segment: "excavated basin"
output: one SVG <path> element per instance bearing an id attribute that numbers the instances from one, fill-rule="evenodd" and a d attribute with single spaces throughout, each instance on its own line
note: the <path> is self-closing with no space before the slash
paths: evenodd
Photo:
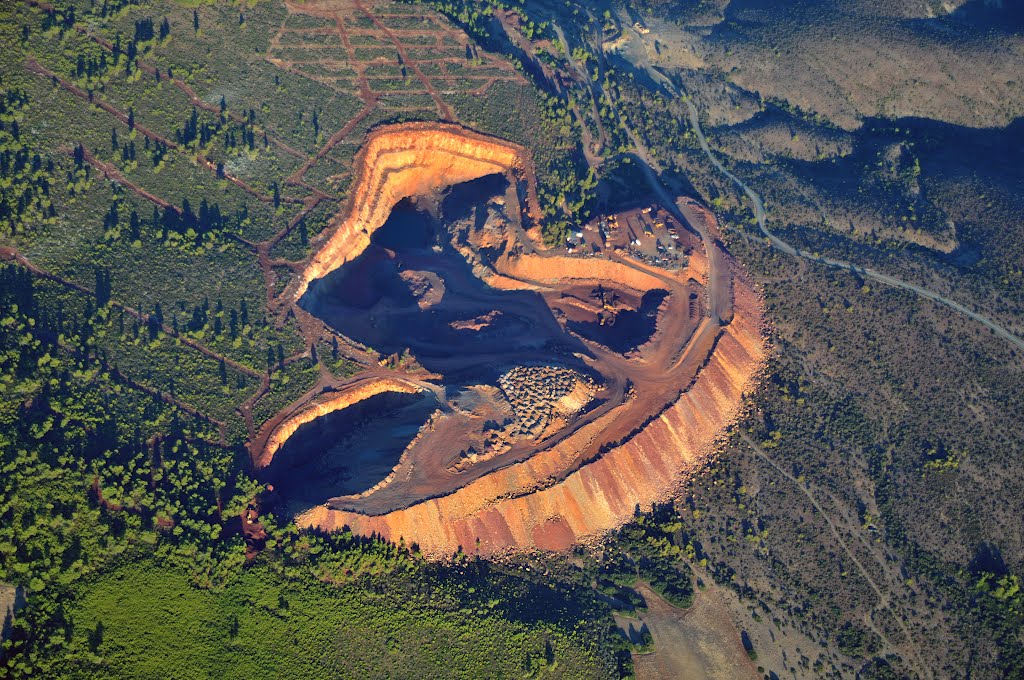
<path id="1" fill-rule="evenodd" d="M 331 497 L 363 492 L 384 479 L 398 462 L 403 452 L 433 411 L 438 408 L 438 403 L 429 392 L 408 394 L 395 392 L 386 392 L 369 397 L 343 409 L 329 413 L 299 427 L 281 448 L 263 475 L 285 501 L 290 514 L 299 514 Z"/>
<path id="2" fill-rule="evenodd" d="M 475 275 L 465 257 L 453 248 L 447 225 L 450 215 L 464 217 L 466 206 L 503 193 L 508 184 L 498 175 L 453 186 L 440 204 L 441 217 L 434 217 L 405 199 L 398 204 L 383 225 L 373 233 L 361 254 L 310 285 L 298 304 L 348 337 L 388 355 L 411 350 L 425 369 L 438 372 L 451 372 L 453 356 L 463 365 L 482 364 L 487 357 L 503 356 L 506 361 L 545 361 L 554 353 L 586 352 L 584 345 L 563 330 L 538 292 L 495 289 Z M 420 281 L 430 275 L 430 291 L 423 293 Z M 428 295 L 430 304 L 421 304 Z"/>

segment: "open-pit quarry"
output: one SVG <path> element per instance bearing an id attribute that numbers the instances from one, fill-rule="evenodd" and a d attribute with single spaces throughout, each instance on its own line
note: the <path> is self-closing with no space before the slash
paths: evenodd
<path id="1" fill-rule="evenodd" d="M 324 377 L 317 389 L 270 420 L 250 447 L 255 466 L 300 526 L 354 531 L 417 544 L 426 555 L 442 556 L 460 550 L 489 554 L 518 549 L 560 550 L 618 526 L 654 502 L 666 499 L 709 457 L 722 430 L 734 420 L 765 359 L 760 297 L 721 243 L 713 214 L 689 199 L 662 208 L 677 219 L 680 256 L 673 267 L 660 267 L 622 250 L 572 254 L 565 248 L 546 248 L 532 239 L 539 216 L 530 155 L 522 147 L 454 125 L 419 123 L 380 127 L 370 134 L 357 158 L 358 171 L 348 202 L 278 303 L 322 324 L 355 355 L 371 347 L 381 357 L 403 357 L 403 361 L 369 361 L 358 374 L 340 381 Z"/>

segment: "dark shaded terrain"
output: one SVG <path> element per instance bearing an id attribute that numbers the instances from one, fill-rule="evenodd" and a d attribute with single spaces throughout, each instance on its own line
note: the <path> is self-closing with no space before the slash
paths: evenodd
<path id="1" fill-rule="evenodd" d="M 290 514 L 298 514 L 330 497 L 360 493 L 385 478 L 398 461 L 402 453 L 438 405 L 432 397 L 419 394 L 384 393 L 369 398 L 341 411 L 336 411 L 302 426 L 292 435 L 263 475 L 282 498 Z"/>
<path id="2" fill-rule="evenodd" d="M 656 290 L 645 293 L 634 309 L 629 309 L 616 313 L 607 323 L 603 317 L 598 321 L 569 321 L 566 326 L 572 331 L 606 346 L 614 352 L 625 353 L 636 348 L 652 336 L 656 328 L 659 307 L 668 295 L 667 291 Z M 612 304 L 618 301 L 616 296 L 609 295 Z M 604 301 L 603 291 L 597 294 L 598 299 Z"/>
<path id="3" fill-rule="evenodd" d="M 485 364 L 484 358 L 500 356 L 503 362 L 548 360 L 552 355 L 586 351 L 578 341 L 564 333 L 540 295 L 530 291 L 505 291 L 493 289 L 475 275 L 465 257 L 453 248 L 448 224 L 468 217 L 472 206 L 482 203 L 481 199 L 503 191 L 501 177 L 467 183 L 450 189 L 440 204 L 437 218 L 405 201 L 397 206 L 383 227 L 372 234 L 371 245 L 361 255 L 314 284 L 300 302 L 305 309 L 329 323 L 345 335 L 387 354 L 411 350 L 426 369 L 447 372 L 453 363 L 464 367 L 472 356 L 480 357 L 477 364 Z M 408 270 L 435 274 L 436 300 L 428 294 L 418 298 L 401 274 Z"/>

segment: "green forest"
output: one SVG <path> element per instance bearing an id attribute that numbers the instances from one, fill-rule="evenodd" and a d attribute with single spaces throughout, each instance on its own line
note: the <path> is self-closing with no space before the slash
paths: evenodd
<path id="1" fill-rule="evenodd" d="M 276 526 L 271 515 L 262 519 L 269 536 L 258 560 L 247 564 L 241 515 L 260 487 L 245 473 L 244 450 L 219 444 L 217 430 L 201 417 L 186 412 L 166 398 L 141 391 L 118 374 L 89 340 L 93 320 L 106 309 L 78 310 L 47 306 L 44 290 L 24 267 L 0 267 L 0 358 L 4 387 L 0 457 L 3 466 L 0 535 L 0 574 L 28 592 L 28 607 L 17 616 L 11 638 L 5 642 L 4 670 L 11 677 L 203 677 L 213 672 L 243 678 L 258 670 L 286 677 L 386 676 L 419 673 L 450 677 L 550 672 L 566 677 L 601 677 L 618 673 L 607 610 L 585 593 L 525 579 L 479 559 L 459 554 L 446 566 L 426 563 L 414 549 L 345 534 L 325 537 Z"/>

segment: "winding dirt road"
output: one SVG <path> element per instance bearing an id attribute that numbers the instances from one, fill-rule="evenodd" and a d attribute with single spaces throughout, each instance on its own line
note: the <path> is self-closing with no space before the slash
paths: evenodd
<path id="1" fill-rule="evenodd" d="M 980 323 L 1024 353 L 1024 340 L 983 315 L 928 289 L 869 268 L 863 267 L 844 261 L 809 253 L 793 246 L 775 235 L 766 225 L 767 213 L 761 196 L 742 180 L 726 168 L 711 150 L 700 124 L 698 111 L 693 103 L 677 85 L 649 62 L 639 34 L 630 28 L 624 28 L 631 36 L 628 49 L 621 52 L 628 61 L 649 75 L 653 81 L 661 86 L 667 95 L 681 99 L 687 106 L 689 122 L 697 137 L 702 149 L 715 168 L 732 181 L 751 201 L 759 228 L 772 246 L 789 255 L 806 259 L 821 264 L 850 271 L 862 277 L 911 292 L 945 306 Z M 629 129 L 630 137 L 638 149 L 643 149 L 633 132 Z"/>
<path id="2" fill-rule="evenodd" d="M 899 628 L 905 640 L 910 641 L 915 640 L 904 622 L 904 615 L 888 592 L 878 585 L 868 572 L 844 539 L 838 528 L 810 490 L 809 486 L 799 481 L 774 461 L 746 432 L 740 431 L 740 436 L 755 455 L 763 460 L 777 472 L 799 489 L 817 511 L 819 515 L 829 528 L 835 539 L 854 565 L 859 573 L 875 593 L 878 598 L 878 609 L 888 609 L 892 615 L 892 619 Z M 925 666 L 915 643 L 907 646 L 914 660 L 916 671 L 923 677 L 930 677 L 929 673 L 924 672 Z M 881 628 L 872 624 L 872 628 L 888 648 L 901 652 L 899 647 L 893 644 Z M 880 562 L 880 566 L 884 569 L 886 565 Z"/>

